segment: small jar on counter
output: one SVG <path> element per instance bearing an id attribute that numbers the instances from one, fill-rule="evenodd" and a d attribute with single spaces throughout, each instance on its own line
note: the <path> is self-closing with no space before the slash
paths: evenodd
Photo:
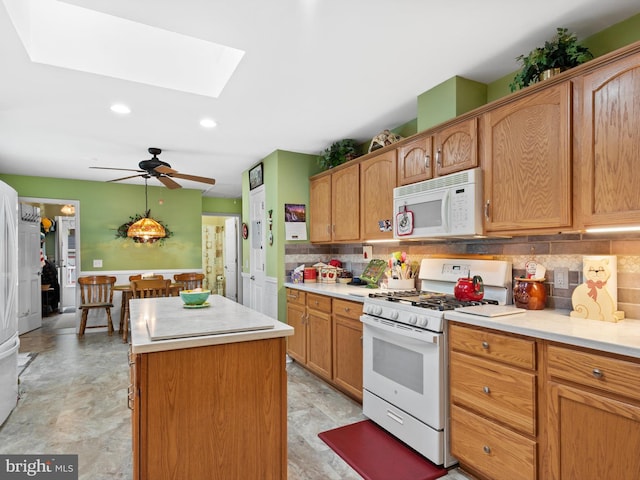
<path id="1" fill-rule="evenodd" d="M 517 307 L 532 310 L 541 310 L 545 308 L 547 296 L 546 290 L 542 280 L 538 279 L 515 278 L 513 291 L 514 295 L 514 302 Z"/>

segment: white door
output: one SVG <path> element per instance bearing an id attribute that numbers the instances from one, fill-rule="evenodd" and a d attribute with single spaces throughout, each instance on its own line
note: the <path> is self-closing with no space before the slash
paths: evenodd
<path id="1" fill-rule="evenodd" d="M 2 344 L 13 336 L 18 331 L 17 313 L 18 271 L 18 199 L 16 191 L 0 181 L 0 344 Z M 0 425 L 3 420 L 0 414 Z"/>
<path id="2" fill-rule="evenodd" d="M 18 226 L 18 256 L 19 260 L 18 273 L 19 284 L 18 291 L 18 323 L 19 335 L 41 327 L 42 322 L 40 277 L 41 271 L 40 248 L 40 224 L 39 209 L 29 205 L 21 204 L 20 218 Z"/>
<path id="3" fill-rule="evenodd" d="M 56 218 L 57 225 L 56 238 L 56 255 L 60 288 L 60 312 L 72 312 L 76 310 L 75 306 L 76 302 L 76 278 L 77 274 L 76 263 L 75 219 L 76 217 L 58 216 Z"/>
<path id="4" fill-rule="evenodd" d="M 238 302 L 238 278 L 237 273 L 238 257 L 237 253 L 238 233 L 238 217 L 225 218 L 224 236 L 225 234 L 224 249 L 224 269 L 226 281 L 225 282 L 225 296 L 234 301 Z"/>
<path id="5" fill-rule="evenodd" d="M 249 290 L 250 298 L 249 306 L 253 309 L 265 314 L 264 299 L 265 282 L 266 272 L 265 227 L 265 186 L 263 185 L 250 192 L 250 223 L 249 230 L 250 252 L 250 286 Z"/>

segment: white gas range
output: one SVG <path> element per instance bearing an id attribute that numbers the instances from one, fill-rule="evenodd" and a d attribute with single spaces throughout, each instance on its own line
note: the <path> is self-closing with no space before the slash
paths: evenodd
<path id="1" fill-rule="evenodd" d="M 444 312 L 456 308 L 489 303 L 503 305 L 511 303 L 511 288 L 512 270 L 510 262 L 472 259 L 422 259 L 419 276 L 421 291 L 384 291 L 372 294 L 364 300 L 362 320 L 363 326 L 363 381 L 364 385 L 363 414 L 436 464 L 447 467 L 457 462 L 449 453 L 447 363 L 447 339 Z M 480 275 L 484 283 L 484 298 L 478 302 L 458 302 L 452 294 L 457 278 Z"/>

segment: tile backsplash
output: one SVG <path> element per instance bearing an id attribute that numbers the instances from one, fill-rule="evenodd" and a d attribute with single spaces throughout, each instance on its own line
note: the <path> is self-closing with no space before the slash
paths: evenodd
<path id="1" fill-rule="evenodd" d="M 617 259 L 618 309 L 625 312 L 626 317 L 640 319 L 640 235 L 619 235 L 608 237 L 576 233 L 512 238 L 506 239 L 452 240 L 445 241 L 403 242 L 388 244 L 372 244 L 373 258 L 387 259 L 392 251 L 405 251 L 410 259 L 419 260 L 427 256 L 475 257 L 511 261 L 514 277 L 523 276 L 526 262 L 532 259 L 546 267 L 547 308 L 572 310 L 571 296 L 576 286 L 582 283 L 582 256 L 587 255 L 615 255 Z M 294 268 L 302 264 L 309 266 L 320 261 L 327 262 L 333 258 L 343 262 L 344 268 L 353 272 L 354 276 L 360 275 L 370 260 L 363 258 L 363 244 L 316 245 L 312 244 L 285 244 L 285 275 L 289 275 Z M 560 267 L 569 268 L 569 289 L 557 289 L 553 287 L 554 269 Z"/>

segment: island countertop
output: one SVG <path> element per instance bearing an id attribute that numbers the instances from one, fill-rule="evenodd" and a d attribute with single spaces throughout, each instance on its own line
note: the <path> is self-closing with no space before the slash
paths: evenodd
<path id="1" fill-rule="evenodd" d="M 133 353 L 146 353 L 221 344 L 276 338 L 293 335 L 293 328 L 288 325 L 219 295 L 211 295 L 208 300 L 209 306 L 204 308 L 185 308 L 180 297 L 147 298 L 130 300 L 131 337 L 131 348 Z M 150 331 L 155 332 L 157 337 L 167 338 L 153 340 Z M 220 331 L 229 333 L 211 333 Z"/>

